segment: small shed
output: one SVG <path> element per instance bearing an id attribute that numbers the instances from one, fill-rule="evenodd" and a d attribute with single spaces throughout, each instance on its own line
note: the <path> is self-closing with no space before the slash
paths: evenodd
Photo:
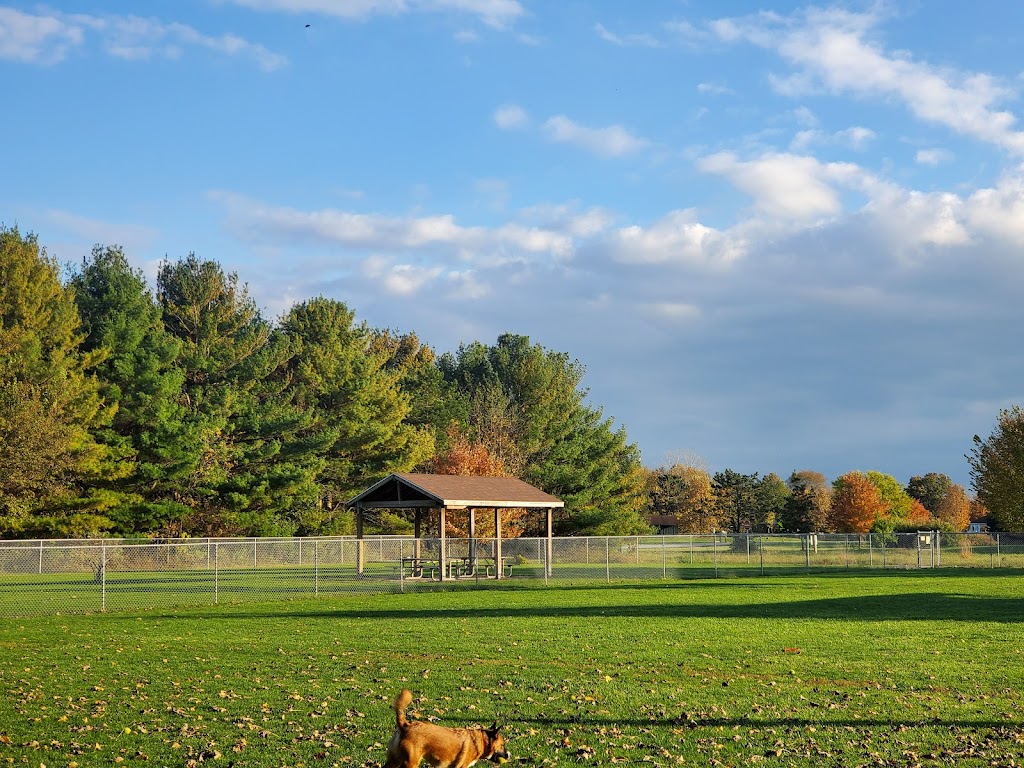
<path id="1" fill-rule="evenodd" d="M 357 539 L 362 540 L 365 509 L 415 509 L 415 538 L 420 540 L 423 514 L 437 514 L 439 518 L 439 573 L 442 581 L 449 572 L 445 542 L 446 515 L 449 510 L 469 510 L 469 539 L 476 539 L 476 509 L 494 509 L 496 578 L 502 578 L 501 533 L 501 512 L 505 509 L 530 509 L 545 512 L 547 543 L 546 568 L 550 567 L 551 558 L 553 510 L 565 507 L 563 501 L 519 479 L 507 477 L 444 475 L 413 473 L 392 473 L 346 503 L 347 507 L 355 510 Z M 361 540 L 357 550 L 357 570 L 362 574 L 363 552 Z"/>

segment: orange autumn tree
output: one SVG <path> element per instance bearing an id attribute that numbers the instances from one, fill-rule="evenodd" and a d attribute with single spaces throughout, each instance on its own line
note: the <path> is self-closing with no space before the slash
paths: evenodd
<path id="1" fill-rule="evenodd" d="M 967 530 L 972 518 L 972 504 L 963 487 L 957 484 L 952 484 L 947 491 L 939 506 L 935 518 L 947 524 L 951 530 L 958 532 Z"/>
<path id="2" fill-rule="evenodd" d="M 910 523 L 925 525 L 932 521 L 932 515 L 924 505 L 923 503 L 916 499 L 912 499 L 906 519 Z"/>
<path id="3" fill-rule="evenodd" d="M 469 438 L 458 424 L 454 422 L 446 430 L 445 444 L 428 464 L 429 471 L 436 474 L 474 476 L 506 477 L 510 475 L 501 458 L 491 453 L 487 446 Z M 526 510 L 516 509 L 502 510 L 502 538 L 515 538 L 522 534 Z M 454 537 L 467 537 L 469 533 L 469 512 L 449 512 L 446 527 L 446 535 Z M 494 517 L 488 514 L 477 515 L 476 537 L 494 537 Z"/>
<path id="4" fill-rule="evenodd" d="M 850 472 L 837 479 L 834 484 L 831 512 L 833 523 L 839 532 L 864 533 L 869 532 L 876 520 L 887 513 L 887 505 L 882 499 L 876 486 L 861 472 Z"/>

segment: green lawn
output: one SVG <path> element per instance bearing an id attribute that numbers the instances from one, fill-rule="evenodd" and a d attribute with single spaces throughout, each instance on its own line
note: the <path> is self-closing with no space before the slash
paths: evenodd
<path id="1" fill-rule="evenodd" d="M 603 765 L 644 762 L 655 765 L 878 766 L 1005 766 L 1024 761 L 1024 715 L 1017 702 L 1024 683 L 1024 573 L 999 571 L 849 573 L 625 584 L 487 584 L 478 589 L 334 597 L 91 615 L 3 619 L 0 628 L 0 765 L 90 766 L 95 765 L 378 766 L 394 722 L 389 703 L 401 687 L 415 691 L 414 714 L 454 725 L 506 723 L 514 765 Z"/>

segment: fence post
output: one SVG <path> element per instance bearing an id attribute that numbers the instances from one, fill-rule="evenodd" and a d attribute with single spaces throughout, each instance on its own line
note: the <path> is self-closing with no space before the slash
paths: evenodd
<path id="1" fill-rule="evenodd" d="M 750 563 L 750 534 L 745 534 L 746 554 L 746 562 L 748 566 Z"/>
<path id="2" fill-rule="evenodd" d="M 667 571 L 666 548 L 666 542 L 664 534 L 662 537 L 662 551 L 663 573 L 663 579 L 667 578 Z"/>
<path id="3" fill-rule="evenodd" d="M 718 576 L 718 568 L 717 545 L 717 532 L 713 534 L 713 552 L 714 570 L 714 574 L 717 579 Z"/>
<path id="4" fill-rule="evenodd" d="M 810 564 L 810 556 L 811 536 L 815 534 L 804 534 L 805 552 L 805 571 L 809 574 Z"/>
<path id="5" fill-rule="evenodd" d="M 39 542 L 39 556 L 38 573 L 41 575 L 43 571 L 43 542 L 41 539 Z"/>
<path id="6" fill-rule="evenodd" d="M 318 545 L 318 539 L 314 539 L 314 584 L 315 596 L 319 596 L 319 568 Z"/>
<path id="7" fill-rule="evenodd" d="M 849 533 L 844 537 L 845 555 L 845 559 L 846 567 L 848 570 L 850 566 L 849 555 Z"/>
<path id="8" fill-rule="evenodd" d="M 106 608 L 105 601 L 106 563 L 106 550 L 105 539 L 101 545 L 101 611 L 105 612 Z"/>
<path id="9" fill-rule="evenodd" d="M 869 568 L 873 568 L 873 534 L 869 533 L 868 532 L 869 554 Z"/>
<path id="10" fill-rule="evenodd" d="M 214 605 L 218 604 L 219 592 L 219 542 L 213 544 L 214 550 Z"/>
<path id="11" fill-rule="evenodd" d="M 998 532 L 996 535 L 996 567 L 1001 567 L 1001 562 L 1000 539 L 1000 535 Z"/>
<path id="12" fill-rule="evenodd" d="M 764 538 L 763 536 L 759 538 L 759 546 L 760 570 L 762 577 L 764 574 Z"/>
<path id="13" fill-rule="evenodd" d="M 258 539 L 254 537 L 253 542 L 254 549 L 253 550 L 254 555 L 253 564 L 255 570 L 258 567 L 257 560 L 257 545 Z"/>

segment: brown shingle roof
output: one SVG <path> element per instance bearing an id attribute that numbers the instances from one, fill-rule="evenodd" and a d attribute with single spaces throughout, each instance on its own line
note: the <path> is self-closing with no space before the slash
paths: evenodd
<path id="1" fill-rule="evenodd" d="M 402 484 L 435 500 L 439 506 L 454 507 L 494 507 L 501 508 L 524 507 L 564 507 L 562 501 L 517 478 L 403 473 L 394 473 L 347 503 L 349 507 L 363 500 L 369 507 L 375 502 L 389 502 L 389 506 L 396 506 L 402 493 L 398 486 Z M 389 493 L 390 488 L 394 488 L 394 494 Z"/>

